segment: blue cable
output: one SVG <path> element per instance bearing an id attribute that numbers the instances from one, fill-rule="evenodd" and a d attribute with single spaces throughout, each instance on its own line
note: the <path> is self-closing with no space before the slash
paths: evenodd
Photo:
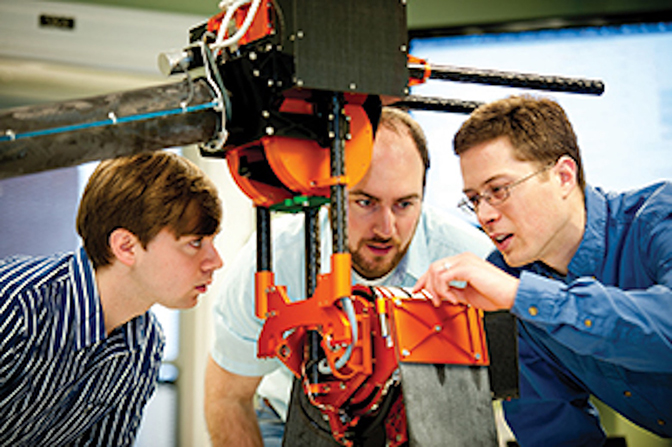
<path id="1" fill-rule="evenodd" d="M 13 136 L 7 135 L 0 136 L 0 142 L 50 135 L 92 128 L 132 122 L 167 116 L 193 112 L 217 107 L 216 100 L 212 102 L 184 108 L 179 108 L 161 111 L 122 117 L 89 123 L 65 126 L 17 134 Z"/>

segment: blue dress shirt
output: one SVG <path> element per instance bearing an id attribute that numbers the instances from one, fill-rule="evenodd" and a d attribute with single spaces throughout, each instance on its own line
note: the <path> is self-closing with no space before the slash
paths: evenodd
<path id="1" fill-rule="evenodd" d="M 141 420 L 142 409 L 154 391 L 163 349 L 163 336 L 159 323 L 150 312 L 135 318 L 106 335 L 103 313 L 92 267 L 84 251 L 80 249 L 77 253 L 51 257 L 28 257 L 0 260 L 0 446 L 131 446 Z"/>
<path id="2" fill-rule="evenodd" d="M 587 222 L 583 239 L 568 267 L 568 275 L 562 276 L 538 262 L 519 269 L 508 268 L 497 251 L 489 257 L 492 262 L 520 278 L 520 284 L 512 311 L 519 319 L 520 397 L 504 404 L 507 419 L 521 446 L 584 445 L 600 445 L 605 438 L 596 409 L 587 400 L 592 394 L 635 423 L 663 437 L 672 437 L 672 183 L 662 182 L 641 189 L 620 194 L 604 192 L 598 188 L 586 187 Z"/>

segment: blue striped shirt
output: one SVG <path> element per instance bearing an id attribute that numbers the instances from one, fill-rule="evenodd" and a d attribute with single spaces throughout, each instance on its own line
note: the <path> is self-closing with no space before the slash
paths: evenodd
<path id="1" fill-rule="evenodd" d="M 106 335 L 103 312 L 95 282 L 93 269 L 84 251 L 59 256 L 10 258 L 0 261 L 0 446 L 131 446 L 140 423 L 143 408 L 155 389 L 164 343 L 162 329 L 151 311 L 135 318 Z"/>

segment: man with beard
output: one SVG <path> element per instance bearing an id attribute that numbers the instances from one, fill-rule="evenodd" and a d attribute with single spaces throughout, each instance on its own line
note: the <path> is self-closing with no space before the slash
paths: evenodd
<path id="1" fill-rule="evenodd" d="M 365 177 L 348 191 L 348 243 L 352 258 L 352 274 L 353 284 L 412 286 L 433 260 L 467 251 L 484 256 L 493 248 L 482 233 L 471 225 L 456 218 L 450 219 L 424 207 L 422 202 L 429 159 L 424 135 L 419 125 L 404 112 L 391 108 L 384 108 L 376 135 L 370 168 Z M 276 359 L 258 359 L 256 345 L 263 322 L 255 317 L 254 306 L 255 237 L 252 237 L 227 273 L 223 287 L 224 292 L 215 305 L 215 323 L 216 341 L 207 365 L 205 407 L 208 426 L 214 446 L 262 446 L 279 445 L 283 435 L 293 375 Z M 288 296 L 295 298 L 305 295 L 303 217 L 285 216 L 273 222 L 273 261 L 276 284 L 287 285 Z M 324 209 L 321 215 L 321 267 L 328 272 L 331 250 L 331 232 L 328 226 L 328 214 Z M 253 403 L 255 392 L 261 397 L 257 410 L 261 432 Z"/>

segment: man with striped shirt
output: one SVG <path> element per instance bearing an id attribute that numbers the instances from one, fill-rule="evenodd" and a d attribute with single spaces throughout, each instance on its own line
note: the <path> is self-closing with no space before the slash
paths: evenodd
<path id="1" fill-rule="evenodd" d="M 199 168 L 184 158 L 167 152 L 153 152 L 101 162 L 91 177 L 81 200 L 77 217 L 77 229 L 84 246 L 74 253 L 49 257 L 15 257 L 0 261 L 0 446 L 129 446 L 133 443 L 145 405 L 155 389 L 164 344 L 162 330 L 149 308 L 157 303 L 170 308 L 191 308 L 212 281 L 212 273 L 223 265 L 213 242 L 221 222 L 221 206 L 215 187 Z"/>

